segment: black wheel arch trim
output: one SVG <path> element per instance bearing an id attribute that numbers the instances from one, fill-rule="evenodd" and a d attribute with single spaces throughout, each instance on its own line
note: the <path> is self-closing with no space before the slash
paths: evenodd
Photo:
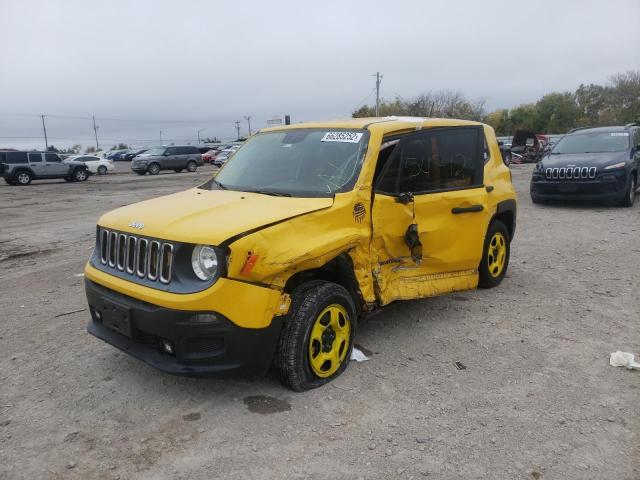
<path id="1" fill-rule="evenodd" d="M 517 203 L 515 199 L 509 199 L 501 201 L 497 204 L 496 215 L 491 219 L 493 220 L 496 216 L 501 216 L 506 213 L 511 213 L 512 217 L 512 225 L 507 225 L 510 231 L 510 239 L 512 239 L 515 233 L 517 218 Z"/>

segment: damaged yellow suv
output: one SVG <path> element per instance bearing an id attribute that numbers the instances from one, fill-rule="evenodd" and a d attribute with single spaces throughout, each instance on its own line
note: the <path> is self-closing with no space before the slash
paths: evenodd
<path id="1" fill-rule="evenodd" d="M 516 196 L 492 128 L 481 123 L 447 119 L 389 117 L 302 124 L 263 130 L 251 138 L 216 176 L 197 188 L 113 210 L 99 218 L 96 247 L 85 269 L 86 291 L 91 314 L 88 332 L 159 369 L 179 375 L 261 374 L 273 364 L 284 384 L 297 391 L 320 386 L 341 374 L 348 364 L 358 320 L 368 312 L 397 300 L 420 298 L 499 284 L 506 272 L 516 221 Z"/>

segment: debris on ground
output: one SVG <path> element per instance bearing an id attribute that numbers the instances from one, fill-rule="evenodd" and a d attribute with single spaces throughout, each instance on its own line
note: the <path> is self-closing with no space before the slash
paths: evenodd
<path id="1" fill-rule="evenodd" d="M 611 353 L 610 360 L 610 365 L 616 367 L 620 366 L 624 367 L 628 369 L 633 369 L 640 370 L 640 363 L 634 362 L 634 355 L 627 352 L 618 351 Z"/>
<path id="2" fill-rule="evenodd" d="M 369 360 L 369 356 L 368 358 L 362 351 L 357 348 L 353 347 L 351 355 L 350 360 L 358 362 L 363 362 Z"/>

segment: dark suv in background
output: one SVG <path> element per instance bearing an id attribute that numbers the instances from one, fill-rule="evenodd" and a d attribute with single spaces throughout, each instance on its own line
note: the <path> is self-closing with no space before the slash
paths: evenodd
<path id="1" fill-rule="evenodd" d="M 198 166 L 202 166 L 204 162 L 198 148 L 194 146 L 170 146 L 152 148 L 141 154 L 134 157 L 131 164 L 131 169 L 140 175 L 145 175 L 147 172 L 152 175 L 156 175 L 162 170 L 173 170 L 178 173 L 185 169 L 190 172 L 195 172 Z"/>
<path id="2" fill-rule="evenodd" d="M 636 124 L 629 124 L 625 126 L 574 129 L 564 136 L 553 147 L 537 164 L 534 170 L 530 186 L 530 192 L 533 203 L 539 203 L 550 200 L 599 200 L 629 207 L 633 205 L 638 184 L 638 174 L 640 162 L 640 126 Z"/>
<path id="3" fill-rule="evenodd" d="M 49 179 L 62 178 L 68 181 L 83 181 L 87 180 L 89 173 L 87 167 L 83 162 L 73 161 L 64 161 L 55 153 L 46 152 L 4 151 L 0 151 L 0 174 L 8 185 L 29 185 L 33 179 Z"/>

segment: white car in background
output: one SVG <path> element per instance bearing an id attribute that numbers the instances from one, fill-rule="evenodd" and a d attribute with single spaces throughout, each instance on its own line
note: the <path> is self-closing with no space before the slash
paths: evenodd
<path id="1" fill-rule="evenodd" d="M 87 168 L 91 173 L 100 175 L 104 175 L 114 170 L 114 166 L 113 161 L 91 155 L 78 155 L 68 158 L 71 160 L 82 162 L 86 164 Z"/>

